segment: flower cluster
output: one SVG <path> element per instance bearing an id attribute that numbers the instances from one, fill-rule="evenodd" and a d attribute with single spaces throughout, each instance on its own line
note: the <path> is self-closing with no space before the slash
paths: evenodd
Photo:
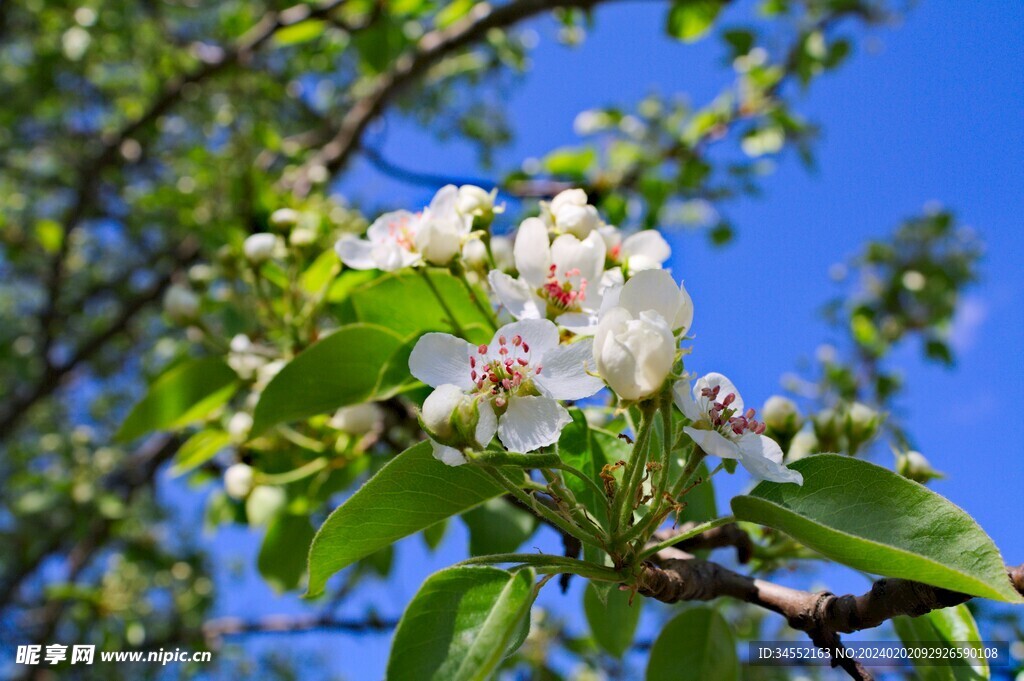
<path id="1" fill-rule="evenodd" d="M 608 387 L 621 409 L 637 403 L 671 411 L 673 403 L 687 420 L 684 431 L 706 455 L 738 460 L 756 478 L 801 483 L 800 474 L 783 466 L 780 446 L 764 434 L 766 426 L 746 409 L 734 385 L 717 373 L 698 380 L 691 396 L 679 348 L 693 324 L 694 306 L 688 291 L 663 268 L 672 253 L 667 241 L 655 230 L 627 234 L 606 223 L 581 189 L 566 190 L 541 205 L 540 215 L 522 220 L 511 243 L 511 258 L 497 254 L 499 239 L 488 232 L 496 212 L 495 194 L 472 186 L 442 188 L 422 212 L 395 211 L 382 216 L 369 227 L 366 240 L 347 235 L 335 245 L 340 258 L 349 268 L 390 270 L 431 265 L 451 268 L 454 274 L 475 271 L 494 305 L 491 316 L 499 320 L 490 342 L 477 345 L 449 333 L 427 333 L 418 340 L 408 360 L 412 375 L 434 389 L 424 402 L 419 418 L 438 459 L 452 466 L 467 463 L 471 454 L 496 449 L 527 454 L 553 445 L 571 418 L 564 402 L 589 399 Z"/>

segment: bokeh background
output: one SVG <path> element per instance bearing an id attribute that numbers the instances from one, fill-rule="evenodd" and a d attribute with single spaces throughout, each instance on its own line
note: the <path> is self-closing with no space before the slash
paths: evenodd
<path id="1" fill-rule="evenodd" d="M 766 159 L 760 195 L 737 197 L 723 209 L 736 233 L 726 246 L 714 245 L 705 227 L 668 224 L 663 230 L 673 249 L 671 270 L 686 283 L 696 303 L 695 340 L 689 370 L 726 372 L 754 405 L 807 379 L 822 356 L 843 351 L 849 335 L 826 320 L 822 309 L 837 296 L 856 295 L 859 286 L 846 263 L 871 239 L 884 238 L 905 218 L 947 208 L 985 244 L 978 281 L 965 289 L 947 335 L 956 360 L 950 367 L 924 359 L 916 339 L 897 345 L 887 359 L 906 384 L 892 408 L 916 446 L 945 476 L 931 486 L 974 516 L 1014 565 L 1024 559 L 1019 502 L 1024 483 L 1018 409 L 1024 402 L 1024 380 L 1018 355 L 1024 344 L 1024 191 L 1024 77 L 1024 6 L 1015 2 L 922 2 L 877 27 L 849 26 L 855 49 L 844 66 L 791 95 L 794 109 L 821 126 L 810 169 L 792 152 Z M 578 142 L 579 112 L 612 105 L 627 107 L 653 93 L 707 102 L 734 78 L 722 49 L 708 40 L 686 45 L 664 34 L 665 8 L 658 2 L 622 2 L 599 8 L 580 45 L 565 45 L 563 27 L 547 15 L 520 26 L 531 45 L 529 72 L 500 82 L 487 96 L 499 98 L 515 136 L 482 165 L 476 146 L 455 135 L 440 139 L 432 121 L 393 111 L 372 124 L 365 137 L 377 160 L 360 156 L 330 190 L 371 216 L 381 210 L 425 205 L 442 178 L 498 182 L 506 171 L 533 165 L 553 149 Z M 209 618 L 237 617 L 250 622 L 271 616 L 311 616 L 324 606 L 271 590 L 254 567 L 263 531 L 231 524 L 201 531 L 208 496 L 219 488 L 219 481 L 172 478 L 164 469 L 157 474 L 156 496 L 167 515 L 157 536 L 171 545 L 182 538 L 205 558 L 213 583 Z M 306 631 L 228 636 L 220 654 L 237 662 L 198 672 L 206 678 L 225 678 L 237 669 L 313 678 L 381 679 L 388 654 L 389 632 L 354 633 L 314 627 Z M 419 536 L 398 543 L 389 578 L 365 581 L 333 612 L 339 617 L 363 618 L 371 610 L 383 620 L 395 619 L 426 576 L 464 555 L 467 532 L 453 522 L 438 550 L 429 551 Z M 577 632 L 586 633 L 579 607 L 583 587 L 578 579 L 564 595 L 549 588 L 539 602 Z M 864 590 L 863 576 L 836 568 L 781 577 L 807 586 L 808 579 L 837 593 Z M 0 619 L 3 656 L 0 672 L 14 675 L 12 646 L 23 641 L 25 611 L 13 608 Z M 60 575 L 67 554 L 56 554 L 23 586 L 27 594 Z M 69 385 L 67 398 L 84 406 L 108 385 L 85 377 Z M 750 484 L 742 473 L 716 478 L 720 506 Z M 727 7 L 720 22 L 763 22 L 753 2 Z M 17 296 L 10 250 L 0 253 L 6 296 Z M 638 638 L 649 640 L 662 616 L 649 606 Z M 90 419 L 82 407 L 63 412 L 65 432 Z M 558 551 L 557 537 L 542 529 L 527 545 Z M 642 667 L 640 652 L 614 673 L 633 679 Z M 510 219 L 533 204 L 505 194 Z M 18 524 L 15 499 L 6 497 L 5 529 Z M 884 445 L 873 452 L 874 461 L 891 466 L 893 456 Z M 472 99 L 475 85 L 457 84 L 454 91 Z M 410 172 L 401 177 L 383 167 L 379 158 Z M 121 388 L 137 396 L 140 387 L 124 377 Z M 570 671 L 577 662 L 566 656 L 553 664 Z M 4 552 L 25 550 L 12 537 Z M 5 484 L 4 496 L 25 491 Z M 17 58 L 9 49 L 1 55 L 8 64 Z"/>

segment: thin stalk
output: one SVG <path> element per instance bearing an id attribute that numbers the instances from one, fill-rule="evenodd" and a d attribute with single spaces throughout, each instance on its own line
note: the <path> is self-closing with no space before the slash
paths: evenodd
<path id="1" fill-rule="evenodd" d="M 708 455 L 699 447 L 694 445 L 685 467 L 673 488 L 671 493 L 672 499 L 677 499 L 695 473 L 701 462 Z"/>
<path id="2" fill-rule="evenodd" d="M 524 553 L 509 553 L 475 557 L 463 561 L 455 565 L 487 565 L 512 563 L 533 567 L 543 574 L 570 573 L 593 579 L 618 582 L 623 580 L 620 572 L 612 568 L 571 558 L 544 554 Z"/>
<path id="3" fill-rule="evenodd" d="M 616 492 L 613 499 L 610 519 L 611 523 L 611 533 L 613 538 L 617 537 L 622 526 L 626 525 L 633 510 L 633 502 L 639 482 L 642 478 L 643 470 L 647 458 L 649 443 L 653 426 L 653 410 L 651 405 L 647 404 L 643 406 L 641 423 L 630 459 L 623 474 L 623 483 Z"/>
<path id="4" fill-rule="evenodd" d="M 418 267 L 417 269 L 430 289 L 445 313 L 448 317 L 449 322 L 456 334 L 460 337 L 465 338 L 466 334 L 449 306 L 440 293 L 435 284 L 430 277 L 427 267 Z"/>
<path id="5" fill-rule="evenodd" d="M 310 476 L 326 468 L 329 464 L 329 460 L 323 457 L 319 457 L 293 470 L 276 474 L 271 474 L 261 473 L 257 478 L 257 483 L 278 485 L 292 483 Z"/>
<path id="6" fill-rule="evenodd" d="M 607 545 L 607 538 L 601 528 L 597 526 L 587 514 L 585 508 L 579 504 L 571 490 L 567 487 L 558 475 L 549 469 L 541 469 L 542 473 L 548 481 L 552 492 L 567 501 L 571 518 L 580 529 L 589 534 L 602 545 Z"/>
<path id="7" fill-rule="evenodd" d="M 582 481 L 589 486 L 599 499 L 604 499 L 607 505 L 607 498 L 604 489 L 600 486 L 590 477 L 578 469 L 570 465 L 563 462 L 559 462 L 552 467 L 570 473 Z"/>
<path id="8" fill-rule="evenodd" d="M 642 551 L 638 557 L 638 561 L 644 560 L 664 549 L 720 526 L 734 522 L 736 520 L 734 516 L 724 516 L 698 525 L 690 530 L 678 534 L 668 539 L 653 545 Z"/>
<path id="9" fill-rule="evenodd" d="M 480 466 L 484 471 L 511 494 L 561 531 L 582 541 L 600 547 L 591 536 L 544 505 L 537 502 L 533 496 L 523 491 L 516 483 L 509 479 L 497 469 L 489 466 Z"/>
<path id="10" fill-rule="evenodd" d="M 493 330 L 497 330 L 499 324 L 496 316 L 489 304 L 485 304 L 474 289 L 466 274 L 465 268 L 456 262 L 452 267 L 452 270 L 463 285 L 472 301 L 476 307 L 490 324 Z"/>

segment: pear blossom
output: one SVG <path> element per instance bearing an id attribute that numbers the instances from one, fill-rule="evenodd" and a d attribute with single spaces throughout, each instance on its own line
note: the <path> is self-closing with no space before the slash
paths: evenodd
<path id="1" fill-rule="evenodd" d="M 557 234 L 571 234 L 581 239 L 585 238 L 603 224 L 595 206 L 588 204 L 588 197 L 583 189 L 567 189 L 555 196 L 550 203 L 542 204 L 542 215 Z"/>
<path id="2" fill-rule="evenodd" d="M 504 212 L 504 205 L 495 206 L 495 201 L 497 194 L 497 188 L 488 191 L 474 185 L 464 185 L 459 188 L 456 203 L 456 208 L 460 214 L 465 216 L 489 218 L 495 214 Z"/>
<path id="3" fill-rule="evenodd" d="M 243 463 L 237 463 L 230 466 L 225 470 L 223 478 L 225 493 L 230 497 L 234 499 L 243 499 L 251 492 L 254 487 L 254 471 L 252 467 Z"/>
<path id="4" fill-rule="evenodd" d="M 622 267 L 629 276 L 644 270 L 662 268 L 671 255 L 671 248 L 658 230 L 644 230 L 631 234 L 623 239 L 621 231 L 612 225 L 605 225 L 598 230 L 605 242 L 609 261 Z"/>
<path id="5" fill-rule="evenodd" d="M 600 375 L 620 398 L 627 400 L 640 400 L 648 397 L 660 389 L 672 371 L 678 345 L 676 334 L 685 334 L 692 323 L 693 304 L 684 287 L 676 285 L 670 274 L 662 270 L 647 270 L 639 273 L 628 281 L 618 293 L 617 305 L 603 311 L 596 329 L 594 344 L 594 360 Z"/>
<path id="6" fill-rule="evenodd" d="M 513 240 L 506 236 L 493 235 L 490 241 L 491 252 L 493 259 L 495 268 L 504 271 L 510 271 L 515 268 Z"/>
<path id="7" fill-rule="evenodd" d="M 517 319 L 536 319 L 553 318 L 560 325 L 580 335 L 591 335 L 596 327 L 597 318 L 606 293 L 620 281 L 613 273 L 605 277 L 604 268 L 606 253 L 603 239 L 595 231 L 582 240 L 571 234 L 562 234 L 549 244 L 547 227 L 538 218 L 527 218 L 519 228 L 513 251 L 516 268 L 520 275 L 518 280 L 501 271 L 493 270 L 489 275 L 489 281 L 498 301 Z"/>
<path id="8" fill-rule="evenodd" d="M 294 226 L 299 222 L 300 214 L 296 210 L 289 208 L 281 208 L 276 210 L 270 215 L 269 220 L 270 225 L 279 230 L 284 230 Z"/>
<path id="9" fill-rule="evenodd" d="M 163 300 L 164 309 L 168 317 L 172 320 L 179 323 L 189 322 L 195 319 L 199 313 L 200 303 L 199 297 L 187 285 L 175 284 L 168 288 Z"/>
<path id="10" fill-rule="evenodd" d="M 240 443 L 245 442 L 248 438 L 254 421 L 252 415 L 243 411 L 239 411 L 232 415 L 227 424 L 227 432 L 233 442 Z"/>
<path id="11" fill-rule="evenodd" d="M 246 258 L 254 264 L 260 264 L 272 258 L 278 246 L 278 238 L 276 235 L 266 232 L 251 234 L 243 243 L 243 251 Z"/>
<path id="12" fill-rule="evenodd" d="M 802 474 L 783 465 L 783 452 L 775 441 L 763 435 L 766 426 L 755 419 L 755 411 L 751 409 L 744 410 L 744 403 L 738 391 L 729 379 L 718 373 L 709 373 L 695 382 L 691 394 L 685 382 L 678 382 L 673 390 L 675 404 L 692 423 L 683 429 L 703 451 L 709 455 L 738 460 L 756 479 L 803 484 Z"/>
<path id="13" fill-rule="evenodd" d="M 380 406 L 373 402 L 352 405 L 338 409 L 328 423 L 331 427 L 351 435 L 362 436 L 381 429 L 383 425 L 384 413 Z"/>
<path id="14" fill-rule="evenodd" d="M 412 375 L 437 390 L 430 404 L 425 404 L 422 417 L 428 429 L 437 430 L 441 440 L 448 440 L 454 433 L 446 430 L 445 423 L 460 424 L 459 419 L 469 415 L 460 423 L 467 428 L 472 425 L 475 444 L 485 446 L 495 433 L 506 448 L 515 452 L 529 452 L 556 442 L 562 429 L 571 419 L 566 409 L 557 401 L 582 399 L 596 393 L 604 384 L 587 370 L 592 350 L 589 338 L 566 345 L 559 345 L 559 331 L 553 322 L 542 319 L 526 319 L 506 325 L 497 330 L 491 342 L 477 346 L 449 334 L 429 333 L 421 337 L 411 353 L 409 364 Z M 456 449 L 438 441 L 434 456 L 453 466 L 465 460 Z M 498 418 L 492 423 L 489 416 L 492 412 Z M 457 408 L 464 413 L 453 415 Z"/>
<path id="15" fill-rule="evenodd" d="M 447 265 L 459 251 L 463 240 L 470 234 L 471 218 L 460 214 L 456 208 L 458 189 L 453 185 L 447 185 L 438 191 L 427 208 L 418 215 L 402 209 L 382 214 L 368 229 L 366 240 L 350 234 L 343 235 L 334 247 L 342 262 L 353 269 L 379 269 L 385 271 L 393 271 L 427 262 L 438 265 Z"/>

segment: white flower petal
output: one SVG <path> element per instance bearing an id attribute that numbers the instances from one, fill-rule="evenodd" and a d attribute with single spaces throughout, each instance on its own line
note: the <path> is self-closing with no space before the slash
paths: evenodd
<path id="1" fill-rule="evenodd" d="M 457 449 L 444 445 L 430 439 L 433 456 L 438 460 L 449 466 L 458 466 L 467 463 L 466 457 Z"/>
<path id="2" fill-rule="evenodd" d="M 587 281 L 588 285 L 597 288 L 604 268 L 606 256 L 606 249 L 604 241 L 597 232 L 593 232 L 582 240 L 570 234 L 564 234 L 556 238 L 551 246 L 551 261 L 557 265 L 557 274 L 560 279 L 564 278 L 567 272 L 574 270 L 579 270 L 579 279 Z"/>
<path id="3" fill-rule="evenodd" d="M 697 380 L 693 388 L 693 397 L 698 403 L 702 403 L 701 393 L 706 387 L 713 390 L 716 386 L 720 388 L 717 400 L 720 403 L 727 395 L 731 394 L 735 395 L 735 399 L 730 407 L 737 414 L 742 414 L 744 410 L 744 402 L 738 390 L 730 379 L 719 373 L 715 372 L 711 372 Z M 704 398 L 704 402 L 710 403 L 710 398 Z"/>
<path id="4" fill-rule="evenodd" d="M 374 246 L 368 241 L 360 239 L 350 234 L 341 237 L 335 244 L 335 250 L 341 261 L 350 268 L 362 270 L 376 269 L 377 265 L 373 255 Z"/>
<path id="5" fill-rule="evenodd" d="M 417 230 L 420 217 L 406 210 L 399 210 L 381 214 L 370 226 L 367 231 L 367 236 L 371 242 L 394 242 L 401 236 L 407 235 L 411 240 Z"/>
<path id="6" fill-rule="evenodd" d="M 466 390 L 473 387 L 470 372 L 469 358 L 476 349 L 470 343 L 449 334 L 435 332 L 423 335 L 417 342 L 410 356 L 409 367 L 413 376 L 430 386 L 437 387 L 446 384 L 452 384 Z"/>
<path id="7" fill-rule="evenodd" d="M 486 447 L 492 440 L 497 430 L 497 418 L 490 402 L 486 400 L 480 400 L 478 403 L 478 413 L 479 417 L 475 431 L 474 438 L 481 448 Z"/>
<path id="8" fill-rule="evenodd" d="M 783 454 L 778 444 L 773 440 L 765 436 L 747 432 L 739 439 L 740 461 L 752 476 L 758 479 L 782 483 L 794 483 L 802 485 L 803 481 L 802 474 L 783 465 Z"/>
<path id="9" fill-rule="evenodd" d="M 688 426 L 683 429 L 706 454 L 723 458 L 736 459 L 741 458 L 742 454 L 737 444 L 729 440 L 716 431 L 695 428 Z"/>
<path id="10" fill-rule="evenodd" d="M 637 273 L 626 282 L 620 295 L 619 305 L 629 311 L 636 318 L 644 311 L 653 310 L 670 324 L 675 321 L 682 302 L 680 289 L 670 274 L 663 270 L 646 270 Z"/>
<path id="11" fill-rule="evenodd" d="M 542 359 L 542 371 L 540 375 L 536 375 L 534 380 L 540 390 L 550 397 L 563 400 L 577 400 L 589 397 L 599 391 L 605 385 L 602 379 L 587 373 L 588 369 L 593 370 L 593 339 L 585 338 L 570 344 L 559 346 L 545 353 Z"/>
<path id="12" fill-rule="evenodd" d="M 525 453 L 554 443 L 558 440 L 561 430 L 572 420 L 567 411 L 554 399 L 541 396 L 512 396 L 509 401 L 507 411 L 499 418 L 498 437 L 509 451 Z"/>
<path id="13" fill-rule="evenodd" d="M 706 414 L 702 413 L 700 406 L 694 399 L 689 389 L 689 385 L 684 381 L 678 381 L 673 387 L 673 400 L 675 404 L 686 417 L 692 422 L 699 422 L 705 418 Z"/>
<path id="14" fill-rule="evenodd" d="M 489 352 L 496 360 L 498 357 L 499 339 L 504 336 L 507 343 L 511 343 L 513 338 L 517 335 L 521 336 L 523 340 L 530 348 L 530 357 L 535 361 L 543 357 L 545 353 L 558 345 L 559 341 L 559 333 L 555 324 L 548 319 L 525 319 L 502 326 L 495 333 L 489 346 Z"/>
<path id="15" fill-rule="evenodd" d="M 435 215 L 447 216 L 456 212 L 458 193 L 458 188 L 452 184 L 444 186 L 436 192 L 429 205 L 428 210 Z"/>
<path id="16" fill-rule="evenodd" d="M 597 328 L 599 317 L 596 313 L 590 312 L 577 312 L 575 313 L 566 313 L 559 316 L 555 320 L 558 326 L 562 327 L 575 334 L 582 336 L 593 336 Z"/>
<path id="17" fill-rule="evenodd" d="M 488 279 L 495 294 L 499 301 L 511 315 L 517 319 L 544 319 L 544 306 L 543 302 L 533 289 L 523 279 L 516 279 L 505 273 L 497 270 L 493 270 L 488 274 Z"/>
<path id="18" fill-rule="evenodd" d="M 547 227 L 542 221 L 536 218 L 527 218 L 520 226 L 515 241 L 513 252 L 516 267 L 521 277 L 533 288 L 540 288 L 548 278 L 551 262 L 551 254 Z"/>
<path id="19" fill-rule="evenodd" d="M 621 260 L 626 261 L 639 257 L 656 264 L 655 267 L 659 267 L 667 261 L 671 254 L 671 248 L 658 230 L 649 229 L 638 232 L 629 236 L 622 242 L 621 253 Z"/>
<path id="20" fill-rule="evenodd" d="M 682 283 L 680 283 L 680 304 L 673 325 L 673 330 L 680 330 L 680 333 L 684 335 L 689 331 L 693 323 L 694 311 L 694 307 L 692 299 Z"/>

